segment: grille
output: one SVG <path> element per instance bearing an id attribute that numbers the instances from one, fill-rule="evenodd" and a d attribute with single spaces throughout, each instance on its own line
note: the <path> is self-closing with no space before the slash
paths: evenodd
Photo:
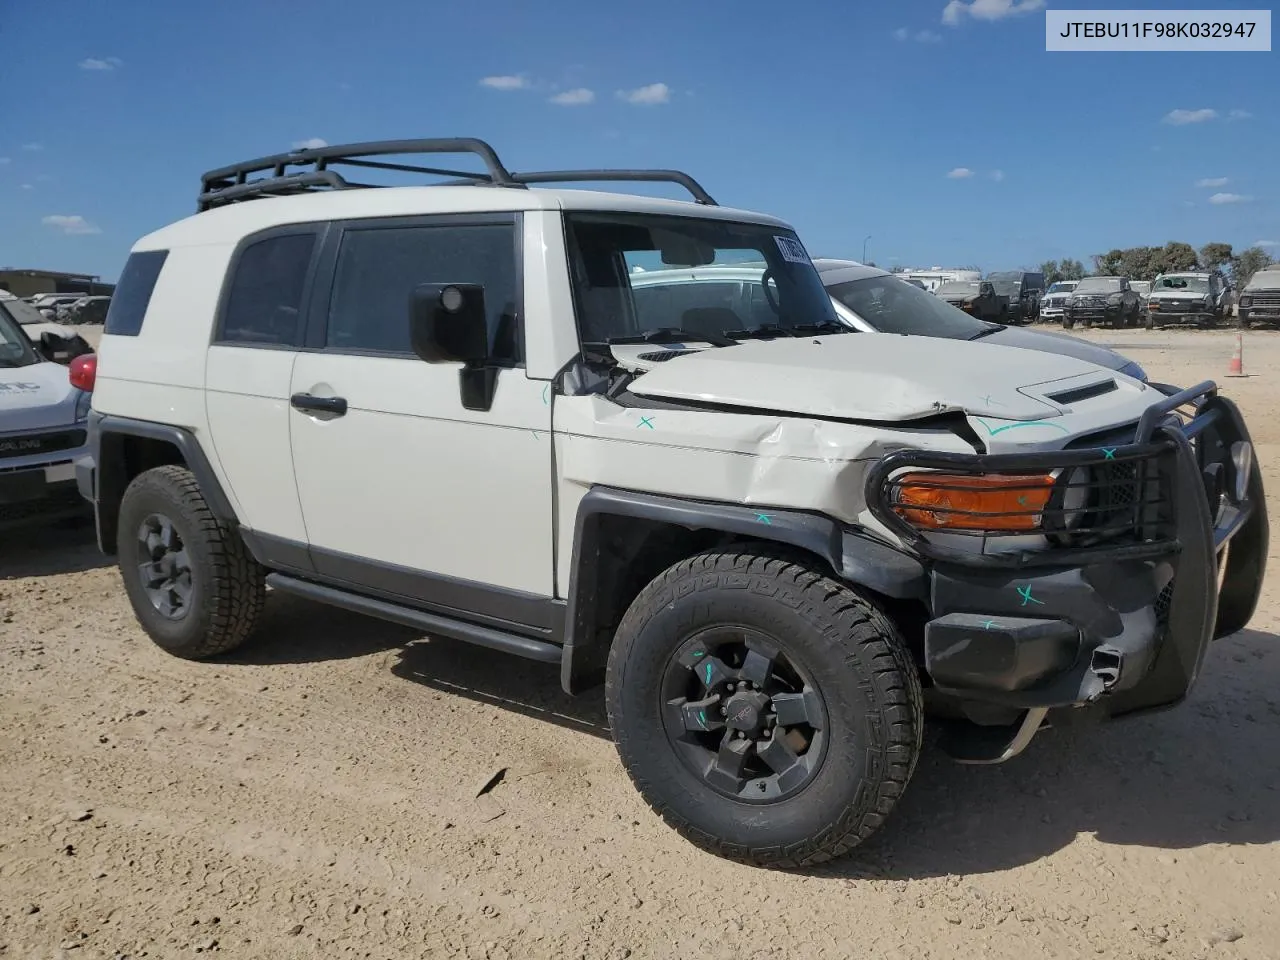
<path id="1" fill-rule="evenodd" d="M 1158 596 L 1155 602 L 1154 607 L 1158 625 L 1163 628 L 1167 626 L 1174 590 L 1174 581 L 1170 580 Z"/>
<path id="2" fill-rule="evenodd" d="M 676 357 L 698 352 L 694 350 L 664 350 L 640 354 L 636 358 L 646 362 L 664 362 Z"/>
<path id="3" fill-rule="evenodd" d="M 11 436 L 0 436 L 0 459 L 33 456 L 77 448 L 85 443 L 86 435 L 85 430 L 73 430 L 38 434 Z"/>
<path id="4" fill-rule="evenodd" d="M 1252 306 L 1256 308 L 1258 307 L 1270 309 L 1280 308 L 1280 296 L 1252 296 Z"/>

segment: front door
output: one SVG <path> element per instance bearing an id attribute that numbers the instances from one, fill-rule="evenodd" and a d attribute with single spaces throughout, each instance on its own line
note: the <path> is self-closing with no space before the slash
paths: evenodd
<path id="1" fill-rule="evenodd" d="M 294 364 L 291 388 L 291 440 L 294 468 L 312 559 L 318 574 L 371 592 L 478 619 L 544 629 L 553 591 L 553 513 L 551 417 L 545 382 L 528 379 L 523 364 L 518 214 L 487 214 L 351 222 L 335 227 L 328 237 L 308 326 L 307 345 Z M 482 283 L 489 322 L 491 353 L 510 365 L 500 372 L 493 407 L 485 412 L 464 409 L 459 392 L 459 364 L 427 364 L 412 354 L 409 338 L 409 293 L 420 283 Z"/>

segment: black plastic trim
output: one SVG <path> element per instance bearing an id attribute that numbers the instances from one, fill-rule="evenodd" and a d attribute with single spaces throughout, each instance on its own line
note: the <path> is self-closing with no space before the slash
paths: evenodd
<path id="1" fill-rule="evenodd" d="M 467 642 L 503 652 L 546 663 L 557 663 L 561 657 L 561 648 L 555 644 L 457 620 L 279 573 L 270 573 L 266 583 L 274 589 L 358 613 L 401 624 L 433 634 Z"/>
<path id="2" fill-rule="evenodd" d="M 578 504 L 566 615 L 562 685 L 569 694 L 581 690 L 588 650 L 598 645 L 593 630 L 595 613 L 593 603 L 597 587 L 595 576 L 601 545 L 595 519 L 604 516 L 628 517 L 696 530 L 707 530 L 785 544 L 819 556 L 842 578 L 895 599 L 923 599 L 928 596 L 928 581 L 924 567 L 917 560 L 855 528 L 844 526 L 827 516 L 796 511 L 676 498 L 597 486 L 588 491 Z"/>

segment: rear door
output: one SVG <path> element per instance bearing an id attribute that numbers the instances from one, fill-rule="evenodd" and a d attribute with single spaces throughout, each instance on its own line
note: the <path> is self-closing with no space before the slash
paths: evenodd
<path id="1" fill-rule="evenodd" d="M 255 533 L 273 565 L 310 570 L 306 547 L 307 537 L 294 478 L 290 442 L 290 387 L 293 367 L 305 334 L 305 318 L 323 231 L 323 225 L 295 225 L 266 231 L 249 237 L 233 252 L 218 310 L 212 342 L 207 354 L 205 400 L 213 447 L 243 516 L 239 519 Z"/>
<path id="2" fill-rule="evenodd" d="M 520 216 L 511 212 L 460 216 L 393 218 L 336 224 L 326 243 L 309 320 L 306 349 L 298 355 L 292 382 L 291 438 L 294 468 L 316 573 L 369 593 L 385 594 L 424 606 L 526 628 L 546 629 L 553 589 L 553 514 L 551 412 L 546 382 L 527 378 L 523 357 Z M 478 283 L 484 286 L 491 355 L 503 361 L 490 410 L 468 410 L 462 406 L 459 385 L 460 364 L 423 362 L 412 353 L 409 338 L 409 306 L 412 289 L 422 283 Z"/>

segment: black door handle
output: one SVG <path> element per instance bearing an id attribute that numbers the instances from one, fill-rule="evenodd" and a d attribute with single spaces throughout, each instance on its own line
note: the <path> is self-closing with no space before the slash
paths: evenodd
<path id="1" fill-rule="evenodd" d="M 337 397 L 316 397 L 306 393 L 293 394 L 290 399 L 291 405 L 297 409 L 304 411 L 310 411 L 330 413 L 339 416 L 345 415 L 348 405 L 345 398 Z"/>

